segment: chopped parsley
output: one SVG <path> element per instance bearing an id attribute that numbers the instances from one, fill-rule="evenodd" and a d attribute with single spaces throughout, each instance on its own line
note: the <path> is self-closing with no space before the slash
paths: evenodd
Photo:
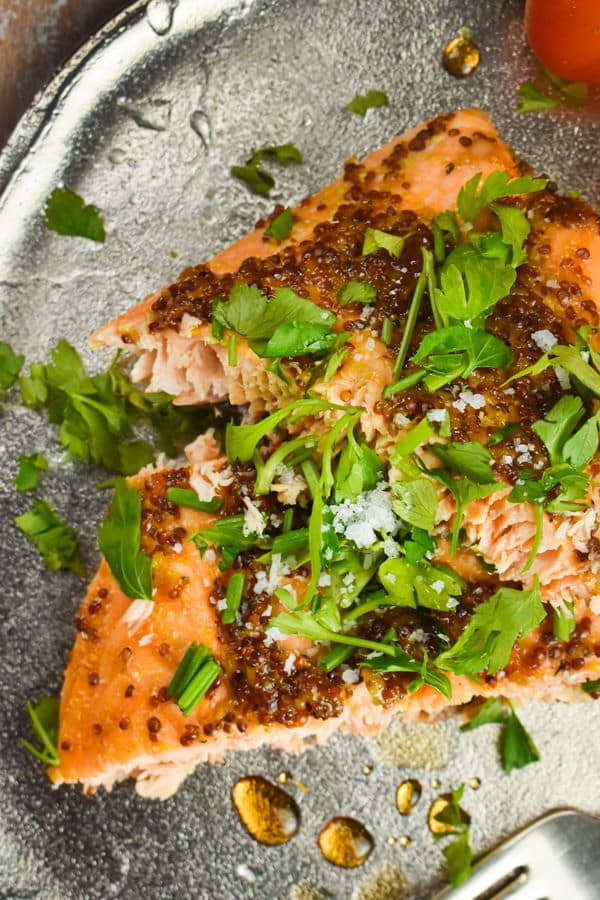
<path id="1" fill-rule="evenodd" d="M 502 587 L 488 600 L 477 606 L 468 624 L 456 643 L 437 658 L 436 663 L 440 668 L 449 670 L 458 675 L 476 676 L 485 669 L 493 675 L 506 665 L 516 640 L 527 636 L 546 616 L 540 596 L 538 580 L 530 591 Z"/>
<path id="2" fill-rule="evenodd" d="M 214 302 L 212 312 L 213 332 L 219 340 L 224 330 L 229 329 L 246 338 L 252 350 L 259 356 L 265 358 L 281 358 L 305 355 L 319 355 L 331 351 L 340 343 L 348 339 L 348 335 L 334 333 L 333 328 L 336 318 L 334 314 L 301 297 L 289 288 L 277 288 L 270 300 L 256 288 L 241 284 L 231 288 L 227 304 L 219 300 Z"/>
<path id="3" fill-rule="evenodd" d="M 44 696 L 35 703 L 27 703 L 26 707 L 30 722 L 32 732 L 39 742 L 38 746 L 25 739 L 21 739 L 21 745 L 39 760 L 48 766 L 60 766 L 60 759 L 58 749 L 59 710 L 59 700 L 49 696 Z"/>
<path id="4" fill-rule="evenodd" d="M 219 565 L 220 570 L 227 569 L 242 551 L 250 549 L 256 546 L 267 548 L 271 541 L 267 538 L 259 538 L 254 534 L 246 533 L 244 516 L 240 514 L 217 520 L 214 525 L 208 528 L 199 530 L 190 536 L 203 556 L 209 547 L 216 547 L 222 556 Z"/>
<path id="5" fill-rule="evenodd" d="M 22 368 L 25 357 L 21 354 L 15 354 L 10 345 L 4 341 L 0 341 L 0 396 L 12 386 L 16 380 Z"/>
<path id="6" fill-rule="evenodd" d="M 181 661 L 167 689 L 168 693 L 176 702 L 185 717 L 190 715 L 221 673 L 221 668 L 206 646 L 193 642 L 188 648 Z"/>
<path id="7" fill-rule="evenodd" d="M 341 287 L 337 294 L 337 300 L 340 305 L 344 306 L 350 303 L 358 303 L 371 304 L 375 302 L 377 296 L 376 289 L 367 282 L 352 280 Z"/>
<path id="8" fill-rule="evenodd" d="M 94 376 L 89 375 L 76 349 L 64 339 L 55 346 L 49 364 L 33 363 L 28 375 L 20 377 L 20 389 L 24 405 L 36 409 L 47 408 L 49 422 L 59 426 L 59 440 L 71 457 L 100 465 L 113 472 L 125 475 L 133 474 L 155 460 L 154 448 L 147 440 L 131 440 L 134 428 L 141 423 L 151 425 L 157 436 L 157 449 L 173 457 L 208 424 L 212 415 L 199 407 L 176 407 L 167 393 L 147 393 L 134 387 L 120 367 L 118 353 L 105 372 Z"/>
<path id="9" fill-rule="evenodd" d="M 504 170 L 498 170 L 490 173 L 483 181 L 481 172 L 475 175 L 460 189 L 457 201 L 458 213 L 465 222 L 473 223 L 482 210 L 495 201 L 506 197 L 542 191 L 548 183 L 547 179 L 528 175 L 519 177 L 512 180 L 510 174 Z"/>
<path id="10" fill-rule="evenodd" d="M 273 219 L 265 231 L 266 235 L 273 238 L 279 242 L 288 238 L 292 230 L 293 224 L 293 214 L 290 207 L 286 208 Z"/>
<path id="11" fill-rule="evenodd" d="M 364 95 L 356 94 L 353 99 L 346 104 L 345 109 L 354 114 L 364 117 L 368 109 L 384 107 L 389 105 L 389 101 L 386 93 L 382 90 L 374 89 L 369 91 Z"/>
<path id="12" fill-rule="evenodd" d="M 35 489 L 38 485 L 40 473 L 48 469 L 48 463 L 45 457 L 39 453 L 35 453 L 30 455 L 21 455 L 19 461 L 19 470 L 15 480 L 15 484 L 17 492 L 23 492 Z"/>
<path id="13" fill-rule="evenodd" d="M 36 546 L 46 566 L 52 571 L 69 570 L 82 577 L 86 577 L 86 567 L 82 557 L 77 536 L 73 528 L 64 522 L 57 516 L 52 508 L 45 500 L 34 498 L 32 510 L 15 518 L 15 524 Z"/>
<path id="14" fill-rule="evenodd" d="M 461 731 L 471 731 L 488 724 L 499 724 L 503 726 L 500 735 L 500 753 L 504 770 L 509 773 L 514 769 L 521 768 L 540 759 L 539 754 L 530 736 L 519 719 L 514 709 L 513 703 L 498 696 L 487 700 L 472 719 L 461 727 Z"/>
<path id="15" fill-rule="evenodd" d="M 433 835 L 437 839 L 441 839 L 449 835 L 455 835 L 455 840 L 445 846 L 442 852 L 446 858 L 448 879 L 454 888 L 458 887 L 470 876 L 472 860 L 472 852 L 469 841 L 470 816 L 460 805 L 464 792 L 464 783 L 450 793 L 448 804 L 435 816 L 436 820 L 446 826 L 442 833 Z"/>
<path id="16" fill-rule="evenodd" d="M 212 514 L 218 512 L 222 506 L 222 502 L 219 498 L 215 497 L 207 501 L 201 501 L 195 490 L 173 487 L 167 489 L 167 499 L 181 506 L 191 508 L 203 512 Z"/>
<path id="17" fill-rule="evenodd" d="M 540 65 L 538 76 L 542 87 L 530 80 L 526 81 L 518 88 L 517 93 L 518 98 L 517 111 L 521 113 L 536 111 L 542 111 L 562 106 L 579 106 L 587 101 L 589 90 L 587 84 L 562 79 Z"/>
<path id="18" fill-rule="evenodd" d="M 384 249 L 391 256 L 398 258 L 402 252 L 404 244 L 404 237 L 395 235 L 370 227 L 366 229 L 363 241 L 362 252 L 363 257 Z"/>
<path id="19" fill-rule="evenodd" d="M 45 217 L 47 228 L 62 235 L 82 237 L 98 242 L 105 242 L 105 230 L 102 216 L 98 208 L 93 205 L 86 205 L 83 198 L 68 188 L 56 187 L 46 202 Z"/>
<path id="20" fill-rule="evenodd" d="M 254 152 L 243 166 L 233 166 L 230 171 L 232 176 L 245 183 L 251 192 L 261 196 L 268 197 L 271 190 L 275 185 L 275 179 L 261 167 L 263 162 L 276 162 L 282 165 L 298 164 L 302 162 L 302 154 L 294 144 L 288 144 L 265 147 Z"/>
<path id="21" fill-rule="evenodd" d="M 153 600 L 152 577 L 152 559 L 141 550 L 141 517 L 142 505 L 140 493 L 124 479 L 120 478 L 114 481 L 114 493 L 111 506 L 98 531 L 98 541 L 99 547 L 123 593 L 133 599 Z"/>

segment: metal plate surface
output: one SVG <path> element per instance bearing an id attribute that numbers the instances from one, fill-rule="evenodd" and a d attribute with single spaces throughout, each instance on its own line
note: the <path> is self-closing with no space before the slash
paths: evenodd
<path id="1" fill-rule="evenodd" d="M 25 117 L 0 158 L 0 335 L 32 360 L 43 359 L 61 336 L 69 337 L 95 366 L 85 347 L 86 336 L 106 319 L 245 232 L 272 204 L 253 197 L 227 175 L 229 168 L 258 146 L 293 141 L 303 150 L 306 164 L 281 171 L 272 201 L 294 202 L 329 181 L 350 154 L 364 154 L 397 132 L 442 111 L 476 103 L 491 112 L 503 136 L 539 170 L 552 174 L 564 189 L 579 188 L 591 201 L 600 201 L 599 120 L 589 110 L 519 118 L 514 111 L 515 87 L 534 70 L 521 30 L 522 3 L 493 0 L 264 0 L 238 5 L 221 0 L 154 0 L 134 5 L 81 50 Z M 0 687 L 0 896 L 8 898 L 265 898 L 309 897 L 308 885 L 334 898 L 431 897 L 442 876 L 442 856 L 424 824 L 436 776 L 445 790 L 475 775 L 483 780 L 479 791 L 468 790 L 464 804 L 473 816 L 473 844 L 479 852 L 544 811 L 567 804 L 600 814 L 600 704 L 527 706 L 522 714 L 542 754 L 542 762 L 506 777 L 498 764 L 495 726 L 459 737 L 456 722 L 399 728 L 383 745 L 343 735 L 297 758 L 269 750 L 231 757 L 224 766 L 203 765 L 174 798 L 162 804 L 138 799 L 129 783 L 90 799 L 74 788 L 52 791 L 41 770 L 17 744 L 27 730 L 24 701 L 48 690 L 57 691 L 74 633 L 73 616 L 86 588 L 75 576 L 47 573 L 34 550 L 12 525 L 12 516 L 27 509 L 29 499 L 15 494 L 12 483 L 19 453 L 44 450 L 56 467 L 43 478 L 43 495 L 80 531 L 91 570 L 97 562 L 95 532 L 106 498 L 94 488 L 102 474 L 64 461 L 44 418 L 13 404 L 0 413 L 1 478 Z M 232 810 L 229 789 L 239 775 L 257 772 L 273 779 L 286 768 L 310 788 L 306 795 L 292 787 L 303 812 L 301 832 L 283 848 L 265 848 L 251 841 Z M 109 228 L 105 245 L 63 237 L 45 230 L 42 213 L 46 197 L 62 181 L 102 208 Z M 326 819 L 337 814 L 354 815 L 366 824 L 376 838 L 376 849 L 362 870 L 337 870 L 322 860 L 314 838 Z M 482 51 L 482 65 L 474 77 L 456 82 L 440 66 L 441 47 L 462 25 L 469 25 Z M 361 118 L 343 112 L 347 99 L 374 86 L 387 89 L 391 105 Z M 404 821 L 394 809 L 394 788 L 405 777 L 420 778 L 425 789 L 418 809 Z M 409 849 L 387 841 L 403 833 L 413 838 Z"/>

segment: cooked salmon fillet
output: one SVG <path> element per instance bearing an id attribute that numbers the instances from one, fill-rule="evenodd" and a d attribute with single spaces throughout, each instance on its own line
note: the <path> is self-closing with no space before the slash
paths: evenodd
<path id="1" fill-rule="evenodd" d="M 101 564 L 76 619 L 78 633 L 67 670 L 61 698 L 59 739 L 60 765 L 48 771 L 53 784 L 81 782 L 89 792 L 133 776 L 137 792 L 148 798 L 166 799 L 201 761 L 221 762 L 226 753 L 266 745 L 292 752 L 302 751 L 308 738 L 323 742 L 338 728 L 366 736 L 380 732 L 399 714 L 404 720 L 427 719 L 479 697 L 500 695 L 517 700 L 585 700 L 579 684 L 600 674 L 600 661 L 593 650 L 600 642 L 600 616 L 578 610 L 576 631 L 567 645 L 553 639 L 551 623 L 545 622 L 517 646 L 503 671 L 480 682 L 461 676 L 451 676 L 452 699 L 426 686 L 408 694 L 406 675 L 378 676 L 345 664 L 329 674 L 317 665 L 322 652 L 303 638 L 269 635 L 268 623 L 279 602 L 270 589 L 249 591 L 243 620 L 230 625 L 221 624 L 218 598 L 223 596 L 218 554 L 210 551 L 202 557 L 189 535 L 216 520 L 214 516 L 165 503 L 166 488 L 208 480 L 196 450 L 197 466 L 145 471 L 133 480 L 143 497 L 144 545 L 154 558 L 154 601 L 132 600 L 123 593 L 105 561 Z M 222 674 L 193 712 L 186 717 L 166 690 L 188 646 L 194 641 L 204 644 L 222 666 Z M 402 610 L 394 615 L 406 649 L 435 641 L 432 624 L 414 610 Z M 476 593 L 482 591 L 481 572 L 469 558 L 455 563 Z M 243 508 L 239 471 L 233 485 L 219 491 L 228 494 L 228 512 Z M 460 626 L 457 616 L 447 615 L 441 619 L 453 629 Z M 227 461 L 211 455 L 217 469 L 226 470 Z M 259 566 L 247 566 L 256 583 Z M 562 667 L 569 677 L 555 676 Z M 214 464 L 210 476 L 214 484 Z"/>
<path id="2" fill-rule="evenodd" d="M 441 328 L 430 295 L 410 321 L 426 254 L 436 248 L 435 217 L 456 208 L 459 192 L 475 176 L 506 172 L 512 179 L 530 172 L 501 139 L 483 111 L 465 110 L 440 117 L 395 139 L 360 162 L 349 160 L 342 177 L 294 209 L 291 235 L 279 242 L 265 234 L 280 208 L 250 234 L 96 332 L 93 344 L 123 348 L 135 357 L 132 379 L 172 394 L 181 405 L 226 401 L 246 408 L 247 423 L 309 396 L 325 401 L 315 414 L 279 419 L 241 461 L 205 436 L 189 448 L 186 466 L 146 470 L 132 480 L 143 499 L 143 546 L 153 558 L 153 603 L 125 596 L 107 563 L 102 564 L 77 619 L 78 634 L 65 679 L 60 712 L 60 765 L 49 770 L 53 782 L 80 782 L 92 789 L 132 775 L 144 796 L 168 797 L 199 761 L 221 759 L 227 750 L 269 745 L 298 751 L 309 737 L 322 740 L 338 727 L 366 735 L 384 728 L 393 716 L 427 718 L 480 697 L 499 695 L 516 700 L 587 700 L 580 685 L 600 676 L 600 605 L 597 441 L 581 464 L 569 470 L 571 493 L 561 507 L 557 481 L 542 484 L 542 476 L 558 477 L 568 431 L 558 439 L 543 437 L 557 427 L 552 412 L 563 399 L 581 406 L 573 421 L 595 423 L 600 401 L 576 367 L 594 354 L 600 302 L 600 218 L 580 199 L 558 197 L 553 184 L 502 200 L 494 215 L 524 212 L 528 232 L 513 282 L 486 317 L 485 333 L 506 347 L 507 365 L 481 366 L 426 388 L 415 357 L 424 338 Z M 407 529 L 399 517 L 362 545 L 367 513 L 340 540 L 358 549 L 362 569 L 403 556 L 405 540 L 433 542 L 417 562 L 437 567 L 427 604 L 381 600 L 381 580 L 370 610 L 340 630 L 377 646 L 392 640 L 424 668 L 460 640 L 479 610 L 505 590 L 512 598 L 538 591 L 544 614 L 515 641 L 506 665 L 491 671 L 483 664 L 469 676 L 445 669 L 449 690 L 411 684 L 415 670 L 378 672 L 362 646 L 328 671 L 323 662 L 329 641 L 277 630 L 270 621 L 288 607 L 285 591 L 300 605 L 306 592 L 315 615 L 332 582 L 326 552 L 321 548 L 322 580 L 313 584 L 314 550 L 286 570 L 259 554 L 263 528 L 270 541 L 292 527 L 312 531 L 310 453 L 335 459 L 336 474 L 354 429 L 379 460 L 379 482 L 357 492 L 363 505 L 378 497 L 383 522 L 391 511 L 395 480 L 425 479 L 437 510 L 428 528 Z M 230 304 L 233 286 L 250 285 L 270 298 L 282 286 L 316 305 L 344 341 L 337 367 L 325 373 L 325 360 L 307 354 L 274 362 L 237 335 L 233 357 L 214 320 L 215 300 Z M 185 715 L 167 689 L 189 645 L 200 642 L 219 664 L 221 674 L 192 712 Z M 239 551 L 234 564 L 190 538 L 224 518 L 244 515 L 244 534 L 258 534 L 256 545 Z M 485 446 L 485 467 L 448 470 L 440 480 L 435 444 Z M 201 500 L 221 498 L 223 509 L 211 515 L 166 501 L 168 486 L 192 488 Z M 224 625 L 221 616 L 230 577 L 243 571 L 245 588 L 236 620 Z M 396 448 L 426 419 L 439 430 L 414 446 L 409 469 Z M 350 282 L 365 282 L 376 292 L 377 302 L 342 302 L 340 291 Z M 572 377 L 543 354 L 576 343 L 579 351 Z M 410 335 L 402 375 L 414 379 L 395 392 L 389 390 L 406 329 Z M 395 239 L 397 251 L 364 252 L 369 228 Z M 283 455 L 267 491 L 255 488 L 269 462 L 284 451 L 289 440 L 292 463 Z M 435 605 L 446 576 L 462 579 L 459 598 Z M 458 510 L 459 478 L 479 487 Z M 505 253 L 515 237 L 508 228 L 502 250 L 490 241 L 481 253 Z M 462 222 L 459 239 L 466 241 L 475 223 Z M 364 448 L 362 478 L 375 465 Z M 502 638 L 502 622 L 480 652 Z M 345 615 L 343 580 L 335 598 Z M 357 462 L 341 481 L 355 479 Z M 351 514 L 342 501 L 336 515 Z M 496 483 L 486 492 L 490 471 Z"/>

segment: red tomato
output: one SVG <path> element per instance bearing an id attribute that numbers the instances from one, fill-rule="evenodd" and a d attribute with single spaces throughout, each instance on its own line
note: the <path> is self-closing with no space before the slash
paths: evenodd
<path id="1" fill-rule="evenodd" d="M 600 82 L 600 0 L 527 0 L 525 19 L 528 41 L 533 51 L 542 64 L 553 73 L 569 80 L 592 83 Z"/>

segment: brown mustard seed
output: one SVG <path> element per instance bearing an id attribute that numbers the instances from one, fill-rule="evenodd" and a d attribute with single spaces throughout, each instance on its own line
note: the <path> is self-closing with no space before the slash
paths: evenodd
<path id="1" fill-rule="evenodd" d="M 135 694 L 136 690 L 135 685 L 131 684 L 129 684 L 126 689 L 124 693 L 125 698 L 129 698 L 131 697 Z"/>
<path id="2" fill-rule="evenodd" d="M 165 656 L 169 654 L 170 650 L 170 645 L 166 642 L 162 642 L 158 647 L 158 651 L 159 655 L 164 657 Z"/>
<path id="3" fill-rule="evenodd" d="M 159 718 L 155 716 L 153 716 L 148 719 L 147 725 L 149 732 L 156 734 L 160 731 L 161 727 L 161 722 Z"/>
<path id="4" fill-rule="evenodd" d="M 61 750 L 66 751 L 70 751 L 72 746 L 70 742 L 65 740 L 61 742 L 60 746 Z"/>
<path id="5" fill-rule="evenodd" d="M 129 727 L 130 723 L 130 721 L 129 717 L 124 717 L 120 719 L 119 723 L 119 727 L 121 730 L 125 730 Z"/>
<path id="6" fill-rule="evenodd" d="M 99 599 L 95 599 L 91 601 L 88 607 L 88 613 L 92 615 L 96 614 L 100 611 L 102 607 L 102 603 Z"/>
<path id="7" fill-rule="evenodd" d="M 94 686 L 98 685 L 100 681 L 100 677 L 98 673 L 96 672 L 91 672 L 88 676 L 88 682 L 90 686 Z"/>
<path id="8" fill-rule="evenodd" d="M 103 729 L 102 725 L 99 723 L 94 723 L 92 727 L 92 730 L 94 734 L 98 735 L 102 733 Z"/>
<path id="9" fill-rule="evenodd" d="M 107 598 L 109 594 L 109 590 L 105 588 L 100 588 L 98 591 L 98 597 L 102 599 L 106 599 Z"/>

